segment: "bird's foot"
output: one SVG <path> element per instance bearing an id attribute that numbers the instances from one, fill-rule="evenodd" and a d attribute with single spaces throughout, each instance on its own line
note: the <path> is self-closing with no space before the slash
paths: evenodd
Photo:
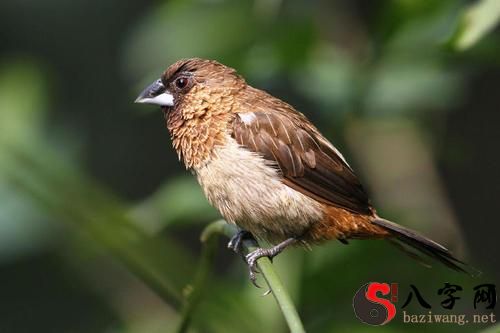
<path id="1" fill-rule="evenodd" d="M 252 234 L 250 232 L 243 230 L 240 229 L 230 240 L 227 245 L 228 248 L 232 250 L 236 253 L 240 255 L 245 259 L 242 249 L 242 243 L 244 239 L 254 239 Z"/>
<path id="2" fill-rule="evenodd" d="M 297 239 L 293 238 L 290 238 L 270 248 L 258 248 L 245 256 L 245 259 L 248 265 L 249 271 L 249 277 L 251 281 L 256 287 L 261 288 L 256 282 L 256 274 L 261 273 L 257 268 L 257 260 L 263 257 L 267 257 L 271 260 L 280 253 L 288 246 L 297 242 Z"/>

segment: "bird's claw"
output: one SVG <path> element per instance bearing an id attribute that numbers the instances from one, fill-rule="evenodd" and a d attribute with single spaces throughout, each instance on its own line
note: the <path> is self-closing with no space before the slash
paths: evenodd
<path id="1" fill-rule="evenodd" d="M 236 253 L 242 255 L 242 243 L 245 238 L 253 238 L 252 234 L 244 230 L 239 230 L 230 240 L 227 245 L 228 248 L 232 250 Z"/>
<path id="2" fill-rule="evenodd" d="M 269 249 L 258 248 L 245 256 L 245 261 L 247 262 L 249 269 L 249 276 L 250 280 L 256 287 L 261 288 L 256 282 L 256 274 L 260 273 L 260 272 L 257 266 L 257 260 L 263 257 L 269 257 L 270 260 L 272 260 L 273 254 Z"/>
<path id="3" fill-rule="evenodd" d="M 256 274 L 260 272 L 257 268 L 257 260 L 263 257 L 267 257 L 271 260 L 285 249 L 289 245 L 297 242 L 297 239 L 293 238 L 290 238 L 282 242 L 277 245 L 270 248 L 258 248 L 245 256 L 244 258 L 248 265 L 249 269 L 249 276 L 251 281 L 255 286 L 260 287 L 256 282 Z"/>
<path id="4" fill-rule="evenodd" d="M 234 251 L 235 252 L 237 252 L 237 249 L 241 247 L 241 237 L 238 237 L 239 232 L 237 234 L 233 236 L 230 240 L 227 245 L 227 248 Z"/>
<path id="5" fill-rule="evenodd" d="M 245 261 L 247 262 L 249 270 L 249 278 L 253 285 L 257 287 L 258 288 L 262 288 L 258 285 L 256 281 L 257 277 L 256 274 L 260 273 L 259 269 L 258 271 L 256 260 L 259 259 L 252 256 L 252 254 L 256 251 L 254 251 L 245 256 Z"/>
<path id="6" fill-rule="evenodd" d="M 261 288 L 256 282 L 257 278 L 256 274 L 261 273 L 257 267 L 257 260 L 263 257 L 268 257 L 271 262 L 273 258 L 284 250 L 289 245 L 297 242 L 297 238 L 289 238 L 275 246 L 266 249 L 264 248 L 258 248 L 251 252 L 246 255 L 243 254 L 242 247 L 243 239 L 248 238 L 253 239 L 253 235 L 245 230 L 240 230 L 231 238 L 228 244 L 228 248 L 241 255 L 247 264 L 249 269 L 249 279 L 256 287 Z"/>
<path id="7" fill-rule="evenodd" d="M 249 276 L 249 278 L 253 285 L 258 288 L 262 288 L 261 287 L 257 282 L 256 279 L 257 281 L 256 273 L 250 269 Z"/>

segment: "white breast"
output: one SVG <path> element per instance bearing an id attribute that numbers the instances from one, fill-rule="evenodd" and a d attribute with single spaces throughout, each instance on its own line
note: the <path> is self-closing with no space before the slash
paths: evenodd
<path id="1" fill-rule="evenodd" d="M 293 236 L 300 236 L 308 229 L 311 224 L 321 220 L 323 215 L 320 204 L 312 199 L 292 189 L 281 182 L 275 167 L 260 156 L 238 145 L 234 139 L 228 137 L 225 146 L 215 148 L 216 157 L 207 164 L 195 169 L 198 180 L 211 204 L 216 207 L 227 221 L 236 224 L 241 228 L 250 232 L 255 236 L 274 242 L 280 241 Z"/>

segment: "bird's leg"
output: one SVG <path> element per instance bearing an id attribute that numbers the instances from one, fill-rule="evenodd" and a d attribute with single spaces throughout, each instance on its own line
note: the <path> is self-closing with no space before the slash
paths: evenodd
<path id="1" fill-rule="evenodd" d="M 239 229 L 239 230 L 230 240 L 227 245 L 227 247 L 235 252 L 235 253 L 239 254 L 243 257 L 244 261 L 245 259 L 242 249 L 242 243 L 244 239 L 254 239 L 253 235 L 249 232 L 245 230 L 241 229 Z"/>
<path id="2" fill-rule="evenodd" d="M 257 266 L 257 260 L 262 257 L 267 257 L 271 260 L 280 253 L 287 247 L 299 241 L 295 238 L 290 238 L 270 248 L 258 248 L 245 256 L 245 259 L 248 265 L 249 269 L 249 277 L 251 281 L 256 287 L 260 287 L 256 282 L 256 273 L 258 273 Z"/>

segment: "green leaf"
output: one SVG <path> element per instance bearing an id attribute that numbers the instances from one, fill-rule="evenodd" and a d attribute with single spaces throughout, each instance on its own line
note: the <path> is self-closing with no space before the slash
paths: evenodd
<path id="1" fill-rule="evenodd" d="M 481 331 L 481 333 L 500 333 L 500 324 L 495 324 L 497 325 L 493 325 Z"/>
<path id="2" fill-rule="evenodd" d="M 24 196 L 25 200 L 36 204 L 42 211 L 68 226 L 74 232 L 90 236 L 93 241 L 103 249 L 112 254 L 132 272 L 138 276 L 161 297 L 165 299 L 175 306 L 180 304 L 182 289 L 192 272 L 192 268 L 194 261 L 189 252 L 167 235 L 163 235 L 161 240 L 152 238 L 137 226 L 140 224 L 129 217 L 127 206 L 119 199 L 84 174 L 79 169 L 64 161 L 50 148 L 39 142 L 30 146 L 4 144 L 0 145 L 0 152 L 3 158 L 0 170 L 12 190 Z"/>
<path id="3" fill-rule="evenodd" d="M 153 11 L 146 15 L 133 31 L 125 47 L 124 64 L 127 72 L 133 77 L 144 77 L 145 73 L 155 73 L 150 79 L 160 74 L 168 65 L 181 58 L 196 57 L 215 58 L 229 64 L 236 59 L 235 55 L 241 50 L 245 50 L 253 35 L 253 30 L 247 28 L 255 23 L 251 9 L 252 2 L 247 1 L 237 2 L 202 1 L 171 1 L 155 7 Z"/>
<path id="4" fill-rule="evenodd" d="M 0 140 L 28 140 L 32 139 L 34 134 L 38 133 L 45 115 L 47 90 L 44 75 L 37 65 L 28 60 L 17 59 L 14 61 L 8 61 L 0 64 Z"/>
<path id="5" fill-rule="evenodd" d="M 452 39 L 452 45 L 459 50 L 466 50 L 478 42 L 484 36 L 495 28 L 500 18 L 500 1 L 496 0 L 482 0 L 468 7 L 463 14 L 456 32 Z"/>
<path id="6" fill-rule="evenodd" d="M 200 187 L 193 177 L 181 177 L 170 180 L 159 188 L 158 191 L 139 204 L 134 206 L 132 213 L 133 217 L 141 221 L 141 225 L 148 230 L 154 233 L 168 226 L 178 223 L 184 225 L 188 223 L 199 222 L 212 220 L 218 217 L 216 210 L 211 207 L 202 192 Z M 203 219 L 199 219 L 202 215 Z"/>
<path id="7" fill-rule="evenodd" d="M 368 87 L 364 102 L 364 109 L 368 115 L 376 117 L 385 116 L 396 116 L 429 110 L 445 110 L 459 99 L 461 88 L 461 82 L 459 74 L 443 69 L 437 61 L 420 61 L 415 59 L 413 62 L 405 61 L 398 62 L 394 61 L 381 63 L 373 72 L 372 79 Z"/>
<path id="8" fill-rule="evenodd" d="M 0 144 L 5 141 L 12 142 L 25 142 L 29 144 L 40 130 L 46 113 L 47 87 L 44 73 L 35 62 L 29 60 L 16 58 L 3 61 L 0 65 Z M 55 237 L 54 224 L 47 221 L 44 214 L 32 204 L 22 200 L 22 196 L 10 189 L 6 184 L 5 175 L 0 172 L 0 260 L 11 260 L 16 257 L 40 251 L 40 247 L 47 246 Z M 5 162 L 4 155 L 0 154 L 0 166 Z"/>

